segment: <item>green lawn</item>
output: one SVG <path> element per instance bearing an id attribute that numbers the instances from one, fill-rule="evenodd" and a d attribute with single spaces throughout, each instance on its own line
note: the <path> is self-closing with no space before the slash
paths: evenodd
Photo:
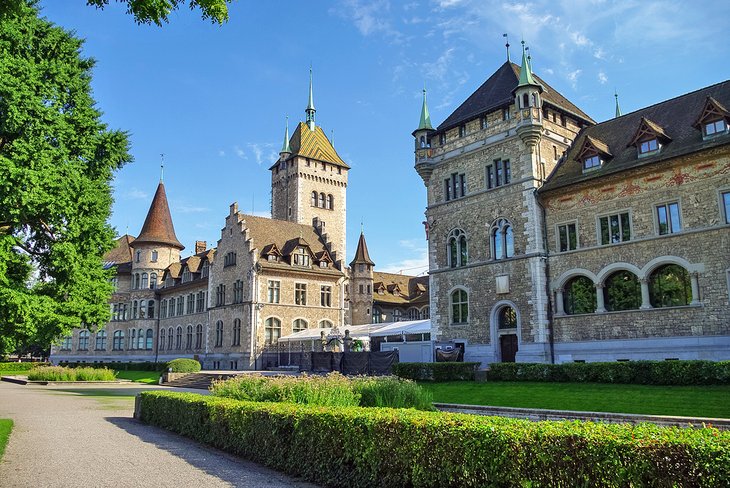
<path id="1" fill-rule="evenodd" d="M 0 419 L 0 459 L 2 459 L 5 450 L 13 425 L 13 421 L 9 419 Z"/>
<path id="2" fill-rule="evenodd" d="M 665 415 L 722 418 L 730 418 L 730 386 L 659 386 L 576 383 L 491 382 L 447 382 L 443 383 L 421 383 L 424 387 L 433 392 L 435 402 L 450 403 L 586 411 Z"/>
<path id="3" fill-rule="evenodd" d="M 148 384 L 157 384 L 162 373 L 153 371 L 137 371 L 132 370 L 128 371 L 117 371 L 117 378 L 130 380 L 136 382 Z"/>

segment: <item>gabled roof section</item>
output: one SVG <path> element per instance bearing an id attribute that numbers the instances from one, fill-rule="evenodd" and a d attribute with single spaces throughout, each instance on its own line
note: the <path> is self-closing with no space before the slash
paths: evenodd
<path id="1" fill-rule="evenodd" d="M 730 144 L 730 135 L 726 134 L 710 138 L 703 138 L 702 131 L 696 129 L 695 125 L 710 96 L 724 107 L 730 106 L 730 80 L 722 82 L 606 121 L 583 129 L 566 153 L 539 192 L 544 192 L 638 167 L 663 161 L 694 152 Z M 655 154 L 639 158 L 636 150 L 631 144 L 643 120 L 649 120 L 647 127 L 659 128 L 672 141 Z M 583 148 L 587 137 L 603 142 L 613 155 L 612 159 L 597 169 L 584 173 L 581 164 L 577 163 L 577 156 Z"/>
<path id="2" fill-rule="evenodd" d="M 480 115 L 514 103 L 513 90 L 518 84 L 521 70 L 520 66 L 507 61 L 493 74 L 448 117 L 437 127 L 439 131 L 457 126 Z M 532 74 L 532 80 L 542 86 L 544 90 L 542 96 L 543 102 L 562 110 L 590 124 L 596 123 L 590 117 L 560 94 L 537 75 Z"/>
<path id="3" fill-rule="evenodd" d="M 153 243 L 167 245 L 181 250 L 185 248 L 178 240 L 176 236 L 166 196 L 164 184 L 161 181 L 158 186 L 141 231 L 134 243 Z"/>
<path id="4" fill-rule="evenodd" d="M 375 271 L 373 274 L 374 283 L 373 287 L 375 292 L 373 299 L 374 303 L 388 304 L 393 305 L 408 305 L 421 306 L 429 304 L 429 295 L 428 290 L 429 276 L 423 276 L 416 277 L 412 276 L 392 273 L 379 272 Z M 381 289 L 385 291 L 384 295 L 377 292 Z"/>
<path id="5" fill-rule="evenodd" d="M 657 138 L 665 142 L 667 141 L 671 141 L 671 137 L 667 135 L 663 127 L 647 118 L 643 117 L 642 116 L 640 124 L 628 146 L 635 146 L 640 142 L 652 139 Z"/>
<path id="6" fill-rule="evenodd" d="M 293 133 L 290 142 L 291 155 L 289 158 L 297 156 L 308 158 L 319 161 L 326 162 L 348 169 L 351 168 L 340 157 L 325 134 L 321 127 L 317 126 L 312 131 L 305 123 L 300 122 Z M 269 168 L 274 169 L 279 163 L 279 161 Z"/>
<path id="7" fill-rule="evenodd" d="M 697 120 L 693 126 L 700 129 L 702 124 L 721 119 L 728 121 L 730 121 L 730 112 L 719 102 L 711 96 L 708 96 L 704 106 Z"/>
<path id="8" fill-rule="evenodd" d="M 262 256 L 268 256 L 273 255 L 275 256 L 282 257 L 282 254 L 276 244 L 270 243 L 272 244 L 265 245 L 262 251 Z"/>
<path id="9" fill-rule="evenodd" d="M 577 153 L 576 160 L 581 161 L 587 157 L 599 154 L 607 158 L 611 158 L 613 157 L 609 150 L 608 146 L 603 142 L 590 136 L 586 136 L 581 150 Z"/>
<path id="10" fill-rule="evenodd" d="M 314 257 L 314 252 L 308 242 L 304 238 L 300 236 L 287 240 L 282 249 L 282 254 L 285 256 L 289 256 L 298 248 L 303 248 L 307 250 L 312 257 Z"/>
<path id="11" fill-rule="evenodd" d="M 370 258 L 367 246 L 364 235 L 365 234 L 361 232 L 357 247 L 353 261 L 350 264 L 351 267 L 355 264 L 368 264 L 374 267 L 375 263 Z"/>
<path id="12" fill-rule="evenodd" d="M 106 253 L 103 258 L 106 267 L 123 263 L 131 262 L 133 258 L 133 253 L 131 245 L 135 240 L 133 236 L 126 234 L 115 240 L 115 247 Z"/>
<path id="13" fill-rule="evenodd" d="M 317 252 L 315 255 L 315 259 L 320 262 L 326 262 L 332 264 L 333 262 L 330 255 L 328 251 L 324 250 L 323 251 Z"/>

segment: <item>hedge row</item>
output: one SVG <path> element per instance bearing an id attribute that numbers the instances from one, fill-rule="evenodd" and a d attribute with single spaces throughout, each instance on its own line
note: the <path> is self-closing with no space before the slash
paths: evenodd
<path id="1" fill-rule="evenodd" d="M 88 362 L 84 363 L 80 362 L 70 362 L 62 361 L 58 364 L 62 366 L 75 368 L 80 367 L 107 368 L 119 371 L 166 371 L 166 363 L 144 362 Z"/>
<path id="2" fill-rule="evenodd" d="M 730 361 L 715 362 L 698 360 L 688 361 L 637 361 L 551 364 L 529 363 L 492 363 L 486 377 L 491 381 L 518 381 L 619 383 L 653 385 L 699 385 L 730 384 Z"/>
<path id="3" fill-rule="evenodd" d="M 647 424 L 636 426 L 573 422 L 536 422 L 503 418 L 424 412 L 406 409 L 331 408 L 279 403 L 259 403 L 173 392 L 143 392 L 141 396 L 141 421 L 170 430 L 251 460 L 322 485 L 336 487 L 374 487 L 391 486 L 440 487 L 529 486 L 533 488 L 569 486 L 612 487 L 638 486 L 654 487 L 709 487 L 730 486 L 730 434 L 713 428 L 691 429 L 663 428 Z"/>
<path id="4" fill-rule="evenodd" d="M 201 364 L 197 360 L 188 358 L 178 358 L 168 362 L 163 365 L 164 371 L 168 371 L 174 373 L 193 373 L 201 371 Z"/>
<path id="5" fill-rule="evenodd" d="M 392 370 L 393 374 L 402 378 L 418 381 L 433 381 L 438 382 L 447 381 L 474 380 L 475 372 L 480 364 L 477 362 L 438 362 L 434 363 L 400 363 L 394 364 Z"/>
<path id="6" fill-rule="evenodd" d="M 0 362 L 0 372 L 5 371 L 27 371 L 35 367 L 40 366 L 47 366 L 49 363 L 31 362 Z"/>

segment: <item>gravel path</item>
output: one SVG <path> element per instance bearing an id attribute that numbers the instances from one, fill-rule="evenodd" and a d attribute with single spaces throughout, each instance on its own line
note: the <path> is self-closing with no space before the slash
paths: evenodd
<path id="1" fill-rule="evenodd" d="M 0 418 L 12 418 L 15 424 L 0 467 L 0 484 L 1 488 L 22 487 L 103 487 L 107 486 L 132 487 L 282 487 L 314 488 L 315 486 L 197 443 L 164 430 L 142 424 L 133 419 L 133 399 L 127 396 L 108 396 L 135 394 L 139 391 L 158 388 L 133 386 L 113 387 L 90 385 L 83 387 L 17 385 L 0 381 Z"/>

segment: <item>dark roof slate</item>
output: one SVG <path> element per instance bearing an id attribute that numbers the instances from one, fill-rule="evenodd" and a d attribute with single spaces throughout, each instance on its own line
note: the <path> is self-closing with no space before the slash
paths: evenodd
<path id="1" fill-rule="evenodd" d="M 507 61 L 493 74 L 448 117 L 436 129 L 440 131 L 454 127 L 485 113 L 492 111 L 515 102 L 512 92 L 519 82 L 520 66 Z M 533 73 L 534 78 L 541 84 L 544 89 L 542 96 L 543 102 L 569 113 L 588 123 L 594 123 L 593 119 L 564 97 L 539 77 Z"/>
<path id="2" fill-rule="evenodd" d="M 701 150 L 723 145 L 730 144 L 730 135 L 726 134 L 704 139 L 700 128 L 693 126 L 704 108 L 709 96 L 723 104 L 730 105 L 730 80 L 728 80 L 609 120 L 582 130 L 539 192 L 544 192 L 638 167 L 659 162 Z M 647 119 L 660 128 L 668 140 L 658 153 L 639 158 L 636 147 L 630 145 L 641 124 Z M 602 141 L 613 156 L 607 159 L 601 167 L 584 173 L 578 158 L 587 137 Z"/>

